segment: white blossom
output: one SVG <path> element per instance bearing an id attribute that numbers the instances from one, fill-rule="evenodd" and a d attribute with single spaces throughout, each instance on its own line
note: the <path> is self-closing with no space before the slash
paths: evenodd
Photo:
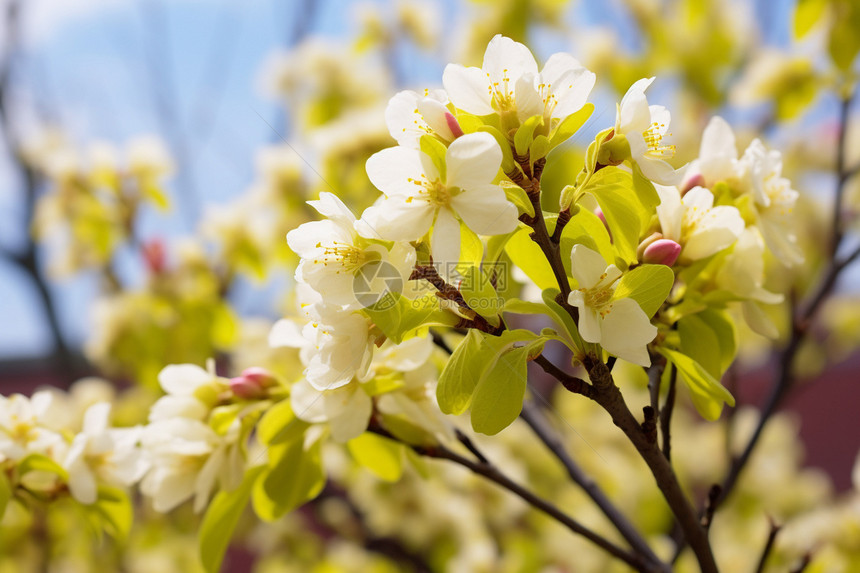
<path id="1" fill-rule="evenodd" d="M 714 198 L 712 192 L 702 187 L 694 187 L 682 197 L 677 188 L 659 185 L 654 185 L 662 203 L 656 207 L 663 236 L 683 245 L 679 261 L 689 262 L 708 257 L 732 245 L 744 230 L 745 224 L 737 208 L 724 205 L 713 207 Z"/>
<path id="2" fill-rule="evenodd" d="M 82 431 L 74 437 L 63 464 L 68 473 L 68 484 L 71 495 L 78 501 L 85 504 L 90 504 L 96 502 L 98 485 L 129 486 L 138 481 L 147 470 L 148 466 L 138 445 L 142 429 L 138 427 L 130 428 L 109 428 L 109 420 L 111 405 L 105 401 L 90 406 L 85 413 Z"/>
<path id="3" fill-rule="evenodd" d="M 515 112 L 520 122 L 534 115 L 543 115 L 547 121 L 563 118 L 576 112 L 584 106 L 596 79 L 595 75 L 586 69 L 571 55 L 564 53 L 553 54 L 540 71 L 533 55 L 527 47 L 504 36 L 497 35 L 490 41 L 485 52 L 482 68 L 468 67 L 450 63 L 443 72 L 443 84 L 455 106 L 474 115 Z"/>
<path id="4" fill-rule="evenodd" d="M 167 365 L 159 374 L 158 379 L 161 387 L 167 394 L 157 400 L 150 410 L 149 419 L 152 422 L 180 417 L 204 421 L 209 413 L 211 405 L 202 399 L 206 393 L 206 386 L 211 389 L 210 395 L 221 389 L 226 389 L 228 381 L 217 376 L 214 372 L 214 363 L 210 362 L 208 370 L 193 364 Z"/>
<path id="5" fill-rule="evenodd" d="M 0 396 L 0 459 L 19 460 L 33 453 L 44 454 L 57 460 L 65 450 L 65 442 L 59 433 L 49 429 L 51 425 L 48 416 L 53 399 L 52 393 L 47 391 L 39 391 L 29 398 L 20 394 L 14 394 L 8 398 Z"/>
<path id="6" fill-rule="evenodd" d="M 622 273 L 614 264 L 607 265 L 602 255 L 578 243 L 573 247 L 571 255 L 571 271 L 579 286 L 569 294 L 568 303 L 579 309 L 579 333 L 586 342 L 600 344 L 608 353 L 642 366 L 649 366 L 651 362 L 646 346 L 657 335 L 657 329 L 636 301 L 630 298 L 615 298 L 615 289 Z"/>
<path id="7" fill-rule="evenodd" d="M 395 243 L 390 250 L 378 244 L 374 244 L 359 236 L 355 229 L 356 217 L 334 194 L 321 192 L 319 200 L 307 202 L 328 219 L 303 224 L 287 234 L 287 241 L 291 249 L 299 255 L 302 259 L 296 271 L 296 279 L 307 284 L 320 293 L 324 293 L 327 303 L 355 308 L 362 306 L 356 298 L 355 285 L 356 274 L 361 272 L 362 266 L 373 261 L 385 261 L 398 270 L 404 284 L 408 278 L 415 263 L 414 248 L 404 242 Z"/>
<path id="8" fill-rule="evenodd" d="M 425 90 L 423 96 L 411 90 L 405 90 L 396 94 L 389 102 L 385 112 L 386 124 L 392 137 L 402 146 L 418 149 L 420 145 L 420 138 L 424 135 L 434 135 L 447 144 L 464 134 L 457 120 L 447 107 L 448 97 L 444 90 Z"/>
<path id="9" fill-rule="evenodd" d="M 740 160 L 741 169 L 750 185 L 749 192 L 753 195 L 757 217 L 757 223 L 768 246 L 782 263 L 788 266 L 802 263 L 804 259 L 802 252 L 797 244 L 794 230 L 793 212 L 799 193 L 791 187 L 790 181 L 782 176 L 782 156 L 777 150 L 767 150 L 758 138 L 749 146 Z"/>
<path id="10" fill-rule="evenodd" d="M 460 219 L 475 232 L 484 235 L 504 234 L 514 230 L 518 223 L 517 208 L 508 201 L 502 188 L 492 183 L 498 172 L 503 155 L 495 139 L 487 133 L 473 133 L 458 138 L 447 148 L 445 171 L 441 174 L 429 156 L 421 151 L 403 147 L 389 148 L 375 154 L 367 161 L 367 172 L 373 184 L 385 194 L 385 198 L 365 211 L 356 227 L 362 235 L 397 241 L 419 240 L 432 227 L 431 245 L 434 261 L 441 263 L 458 261 L 460 251 Z"/>
<path id="11" fill-rule="evenodd" d="M 669 112 L 664 106 L 649 105 L 644 91 L 654 82 L 654 77 L 646 79 L 640 79 L 632 85 L 622 99 L 618 109 L 615 128 L 615 133 L 626 137 L 629 144 L 631 156 L 646 177 L 657 183 L 665 185 L 675 185 L 680 178 L 680 170 L 676 171 L 666 160 L 672 158 L 675 153 L 675 145 L 665 145 L 663 140 L 666 136 L 671 117 Z"/>
<path id="12" fill-rule="evenodd" d="M 144 428 L 141 439 L 142 445 L 151 462 L 151 467 L 140 483 L 141 491 L 152 500 L 154 509 L 160 512 L 167 512 L 190 498 L 194 497 L 194 511 L 199 512 L 204 509 L 213 491 L 218 485 L 227 490 L 234 488 L 241 480 L 244 470 L 244 462 L 238 440 L 240 422 L 235 420 L 224 436 L 220 436 L 208 425 L 197 420 L 178 417 L 154 422 Z"/>
<path id="13" fill-rule="evenodd" d="M 302 325 L 291 319 L 282 319 L 273 326 L 269 339 L 270 346 L 300 348 L 300 357 L 306 368 L 304 374 L 307 381 L 318 391 L 330 390 L 346 385 L 355 377 L 363 380 L 367 378 L 373 346 L 368 319 L 360 314 L 322 303 L 305 306 L 308 321 Z"/>

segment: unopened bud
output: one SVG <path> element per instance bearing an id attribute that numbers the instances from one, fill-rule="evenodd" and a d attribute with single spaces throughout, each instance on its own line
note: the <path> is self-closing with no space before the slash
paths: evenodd
<path id="1" fill-rule="evenodd" d="M 445 112 L 445 118 L 446 122 L 454 137 L 457 138 L 465 134 L 464 133 L 456 118 L 449 112 Z"/>
<path id="2" fill-rule="evenodd" d="M 247 399 L 258 399 L 266 396 L 268 388 L 277 384 L 277 380 L 273 374 L 264 368 L 256 367 L 251 367 L 243 371 L 240 376 L 230 379 L 230 388 L 234 395 L 240 398 Z"/>
<path id="3" fill-rule="evenodd" d="M 693 188 L 699 186 L 705 187 L 705 180 L 704 176 L 700 173 L 695 173 L 685 177 L 679 189 L 682 195 Z"/>
<path id="4" fill-rule="evenodd" d="M 163 241 L 159 238 L 155 238 L 145 243 L 142 248 L 142 254 L 148 270 L 153 274 L 160 274 L 166 269 L 166 253 Z"/>
<path id="5" fill-rule="evenodd" d="M 674 265 L 680 255 L 682 248 L 680 244 L 670 239 L 657 239 L 645 248 L 642 258 L 642 262 L 650 264 L 662 264 L 670 267 Z"/>
<path id="6" fill-rule="evenodd" d="M 594 214 L 601 220 L 609 235 L 610 241 L 613 241 L 612 233 L 602 210 L 599 207 L 594 209 Z"/>

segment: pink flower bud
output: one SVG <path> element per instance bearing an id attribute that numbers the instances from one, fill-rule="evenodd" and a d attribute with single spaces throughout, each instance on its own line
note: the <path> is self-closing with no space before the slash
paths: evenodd
<path id="1" fill-rule="evenodd" d="M 680 244 L 669 239 L 658 239 L 645 248 L 642 258 L 642 262 L 650 264 L 662 264 L 670 267 L 674 265 L 680 255 L 682 248 Z"/>
<path id="2" fill-rule="evenodd" d="M 465 134 L 454 116 L 451 113 L 447 112 L 445 114 L 445 118 L 447 125 L 456 139 L 461 136 Z"/>
<path id="3" fill-rule="evenodd" d="M 691 189 L 695 187 L 700 186 L 704 187 L 706 182 L 702 174 L 700 173 L 693 173 L 693 174 L 686 176 L 679 189 L 682 195 Z"/>
<path id="4" fill-rule="evenodd" d="M 247 399 L 257 399 L 265 397 L 267 393 L 266 389 L 278 383 L 277 380 L 273 374 L 264 368 L 256 367 L 252 367 L 244 370 L 240 376 L 230 379 L 230 388 L 234 395 L 240 398 Z"/>
<path id="5" fill-rule="evenodd" d="M 255 381 L 263 387 L 266 388 L 273 386 L 277 384 L 277 378 L 273 373 L 266 369 L 261 367 L 249 367 L 242 371 L 241 376 L 247 379 Z"/>
<path id="6" fill-rule="evenodd" d="M 602 210 L 598 207 L 599 208 L 595 208 L 594 213 L 602 222 L 608 233 L 611 242 L 613 241 L 612 234 L 604 214 Z"/>
<path id="7" fill-rule="evenodd" d="M 166 253 L 163 241 L 159 238 L 155 238 L 145 243 L 142 248 L 142 254 L 148 270 L 153 274 L 160 274 L 166 269 Z"/>

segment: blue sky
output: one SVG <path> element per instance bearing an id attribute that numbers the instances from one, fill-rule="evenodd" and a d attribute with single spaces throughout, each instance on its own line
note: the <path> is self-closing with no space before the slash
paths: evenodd
<path id="1" fill-rule="evenodd" d="M 290 42 L 297 2 L 206 0 L 25 0 L 25 54 L 19 65 L 21 84 L 40 112 L 54 119 L 78 144 L 100 139 L 120 144 L 137 135 L 164 132 L 162 118 L 157 111 L 158 96 L 171 101 L 175 121 L 185 136 L 188 158 L 180 183 L 193 188 L 202 203 L 221 203 L 243 191 L 252 180 L 255 150 L 277 138 L 257 113 L 277 125 L 278 106 L 260 93 L 258 75 L 266 56 Z M 0 262 L 0 324 L 16 326 L 0 329 L 0 357 L 38 354 L 46 348 L 49 338 L 28 280 L 5 261 Z M 93 278 L 83 276 L 53 285 L 68 338 L 78 343 L 85 337 L 89 322 L 88 303 L 96 289 Z M 22 235 L 19 196 L 0 158 L 0 244 L 13 248 Z M 350 1 L 320 0 L 312 32 L 335 39 L 347 36 L 354 25 Z M 404 55 L 412 82 L 423 84 L 438 83 L 445 61 L 411 53 Z M 180 234 L 191 230 L 187 219 L 149 213 L 143 223 L 143 236 Z M 787 23 L 791 0 L 755 2 L 757 20 Z M 606 9 L 607 3 L 582 2 L 570 16 L 604 24 L 618 15 Z M 548 34 L 533 47 L 540 55 L 569 47 L 560 36 Z M 765 27 L 765 42 L 783 45 L 788 39 L 788 25 Z M 464 8 L 459 0 L 439 2 L 445 21 L 454 22 Z M 154 45 L 159 68 L 150 65 Z M 152 31 L 159 30 L 156 43 Z"/>

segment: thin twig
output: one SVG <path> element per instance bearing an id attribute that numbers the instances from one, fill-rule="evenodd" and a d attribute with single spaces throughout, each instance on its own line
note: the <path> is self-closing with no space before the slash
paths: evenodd
<path id="1" fill-rule="evenodd" d="M 715 504 L 720 505 L 731 493 L 757 444 L 765 426 L 793 385 L 794 381 L 793 367 L 798 351 L 808 332 L 811 323 L 824 302 L 832 291 L 842 271 L 860 256 L 860 247 L 842 258 L 836 257 L 843 238 L 841 219 L 841 210 L 845 184 L 845 133 L 847 129 L 850 107 L 851 97 L 847 97 L 842 100 L 840 111 L 841 129 L 837 149 L 837 163 L 838 175 L 833 216 L 833 231 L 831 245 L 831 260 L 820 283 L 806 305 L 798 312 L 791 312 L 791 331 L 789 341 L 780 355 L 778 368 L 768 397 L 755 430 L 740 455 L 734 459 L 722 486 L 722 494 Z"/>
<path id="2" fill-rule="evenodd" d="M 565 448 L 559 435 L 549 426 L 548 422 L 538 406 L 532 400 L 526 400 L 523 405 L 523 409 L 520 416 L 532 429 L 535 433 L 565 468 L 570 478 L 585 491 L 635 551 L 641 554 L 655 565 L 662 565 L 665 571 L 671 571 L 667 564 L 662 564 L 660 560 L 653 552 L 639 532 L 627 518 L 611 501 L 599 486 L 573 459 Z"/>
<path id="3" fill-rule="evenodd" d="M 630 552 L 618 546 L 572 518 L 549 501 L 544 499 L 504 475 L 494 464 L 471 460 L 459 455 L 442 445 L 426 446 L 409 445 L 417 454 L 431 458 L 448 460 L 468 469 L 474 473 L 487 479 L 516 495 L 535 508 L 545 513 L 573 532 L 582 536 L 600 547 L 613 556 L 623 561 L 638 571 L 659 571 L 643 560 L 642 556 Z M 384 429 L 372 426 L 369 430 L 394 440 L 399 441 Z"/>
<path id="4" fill-rule="evenodd" d="M 660 424 L 662 439 L 662 451 L 667 460 L 671 461 L 671 421 L 675 403 L 676 391 L 677 370 L 671 366 L 669 385 L 665 401 L 662 409 L 660 412 Z"/>
<path id="5" fill-rule="evenodd" d="M 770 528 L 767 540 L 754 573 L 764 573 L 766 562 L 774 546 L 777 535 L 782 527 L 769 517 Z"/>

